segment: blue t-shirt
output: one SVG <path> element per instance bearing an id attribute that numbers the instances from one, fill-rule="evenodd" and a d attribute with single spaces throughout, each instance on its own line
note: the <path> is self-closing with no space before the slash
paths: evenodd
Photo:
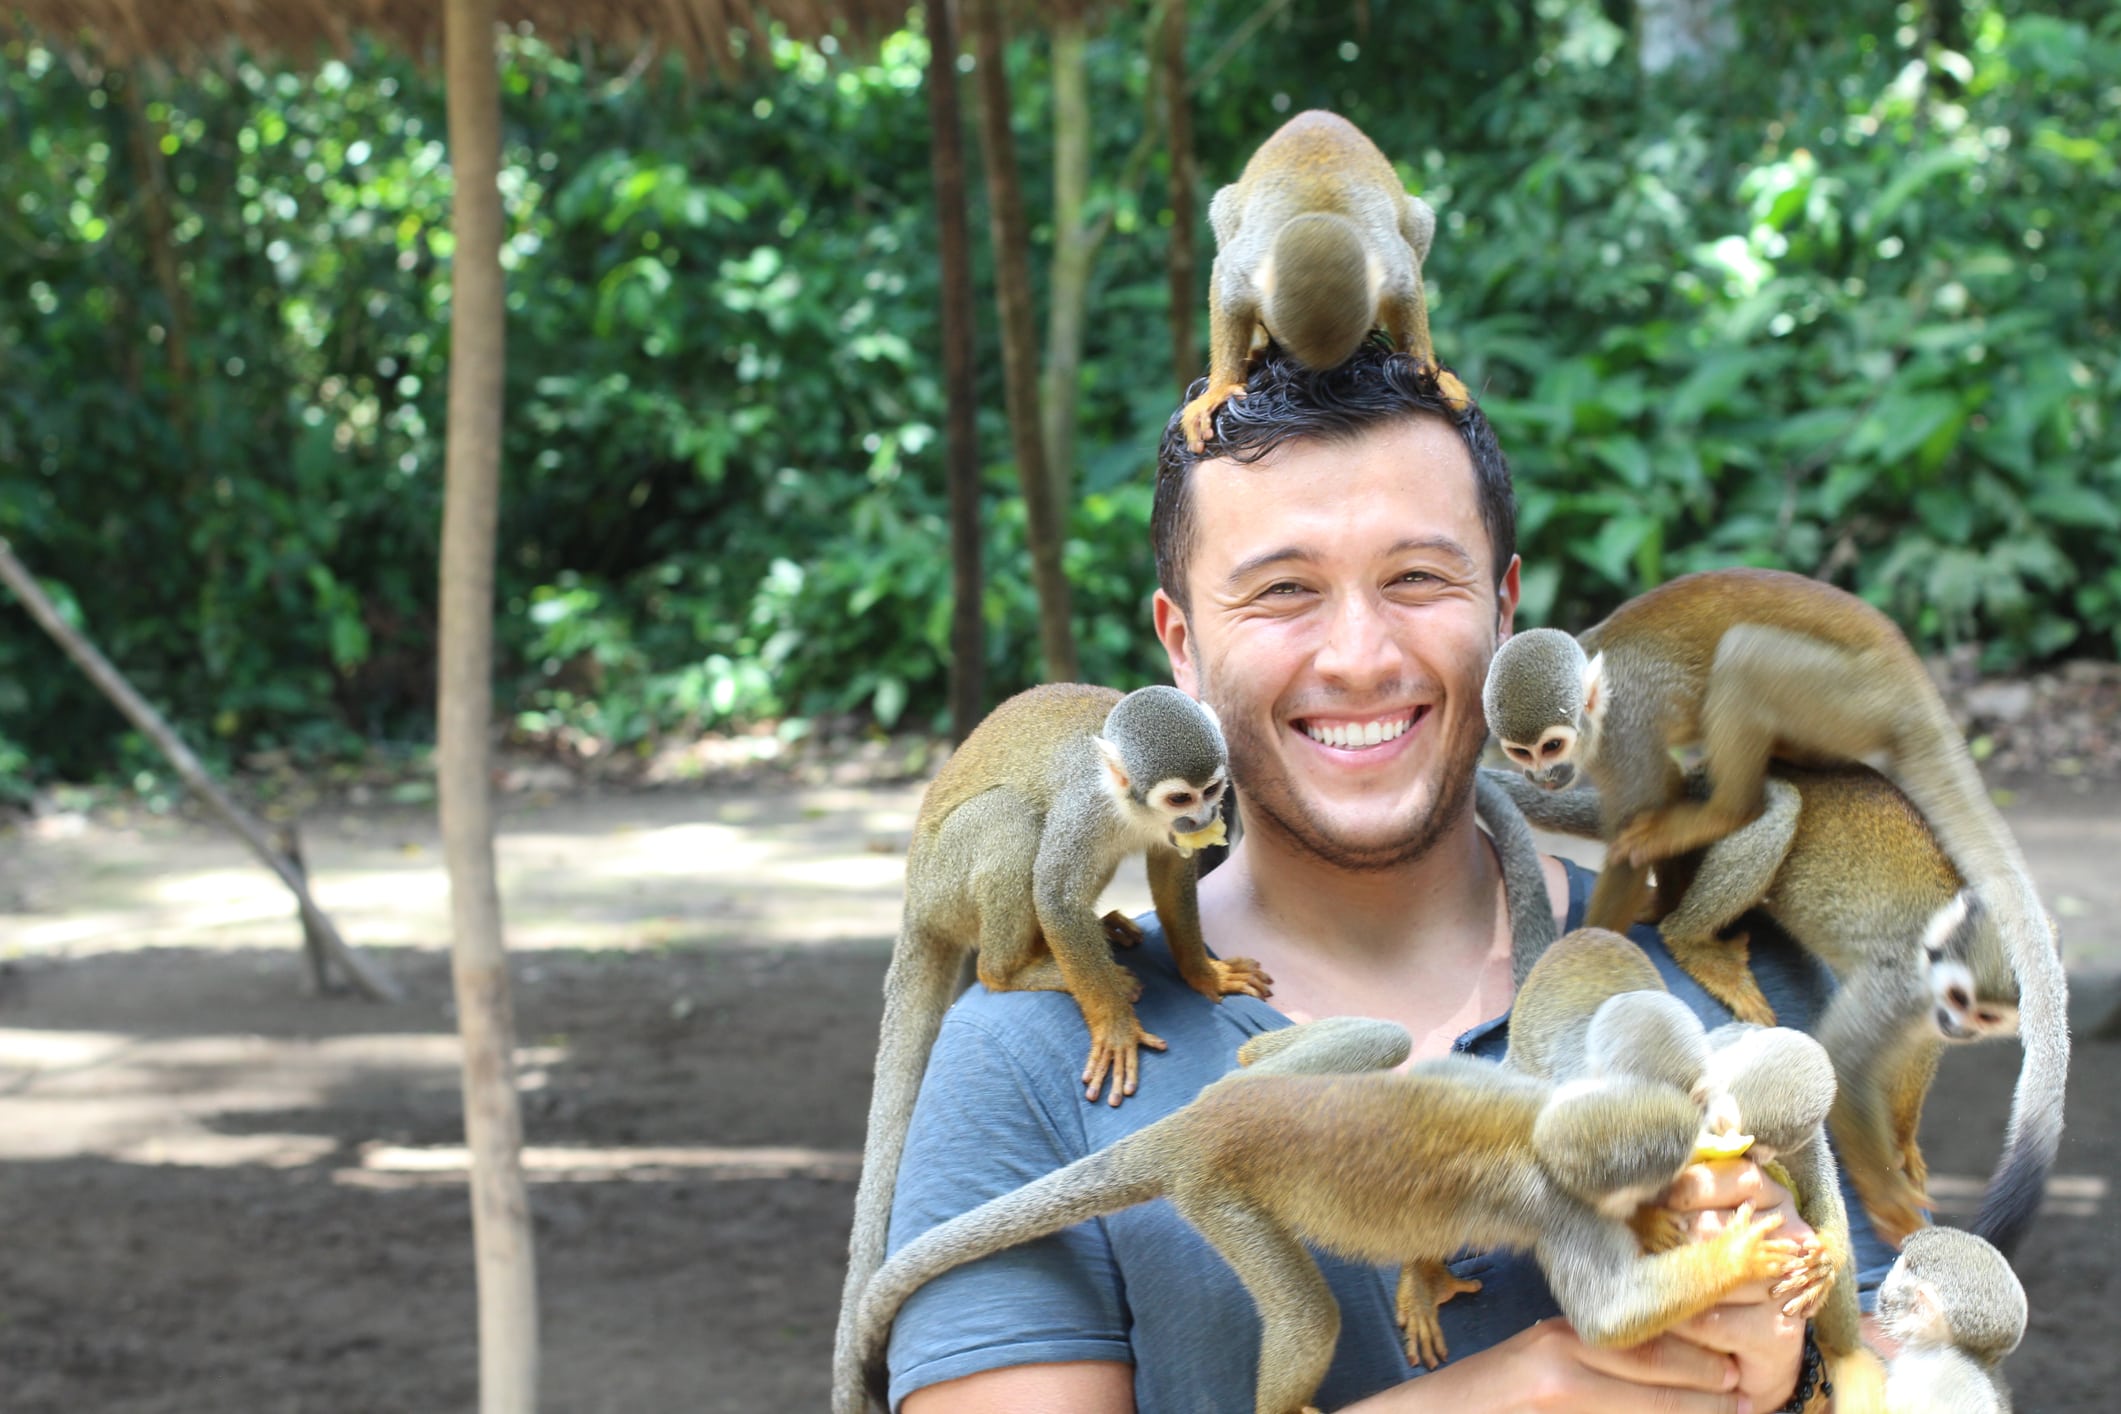
<path id="1" fill-rule="evenodd" d="M 1161 1198 L 955 1269 L 916 1292 L 901 1309 L 890 1344 L 892 1406 L 918 1388 L 994 1368 L 1044 1362 L 1119 1361 L 1133 1365 L 1135 1403 L 1141 1414 L 1219 1414 L 1253 1405 L 1260 1325 L 1254 1304 L 1223 1259 Z M 1248 1037 L 1292 1024 L 1271 1005 L 1242 995 L 1212 1005 L 1180 979 L 1152 912 L 1139 947 L 1115 953 L 1143 983 L 1136 1009 L 1142 1026 L 1168 1043 L 1167 1052 L 1143 1051 L 1138 1092 L 1119 1107 L 1085 1101 L 1079 1078 L 1089 1038 L 1076 1003 L 1066 993 L 968 991 L 949 1012 L 931 1056 L 898 1175 L 889 1237 L 894 1251 L 930 1227 L 1072 1162 L 1184 1106 L 1205 1086 L 1236 1067 L 1235 1052 Z M 1318 1404 L 1333 1410 L 1424 1373 L 1408 1362 L 1394 1317 L 1398 1269 L 1350 1262 L 1314 1251 L 1341 1310 L 1342 1334 Z M 1474 1354 L 1559 1311 L 1534 1260 L 1527 1253 L 1483 1252 L 1454 1261 L 1452 1270 L 1484 1286 L 1441 1307 L 1441 1323 L 1453 1359 Z M 1833 984 L 1824 967 L 1768 928 L 1751 933 L 1754 974 L 1781 1023 L 1809 1030 Z M 1630 933 L 1650 953 L 1669 988 L 1714 1028 L 1730 1014 L 1674 963 L 1651 926 Z M 1848 1195 L 1865 1308 L 1894 1258 Z M 1507 1046 L 1507 1015 L 1478 1025 L 1456 1039 L 1454 1050 L 1499 1061 Z M 1565 860 L 1569 881 L 1568 929 L 1580 926 L 1593 875 Z"/>

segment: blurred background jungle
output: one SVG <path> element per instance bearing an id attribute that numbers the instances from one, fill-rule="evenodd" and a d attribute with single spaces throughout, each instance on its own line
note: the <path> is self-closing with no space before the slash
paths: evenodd
<path id="1" fill-rule="evenodd" d="M 1205 201 L 1286 114 L 1330 106 L 1365 128 L 1440 216 L 1427 274 L 1438 348 L 1482 397 L 1517 471 L 1528 622 L 1581 626 L 1631 592 L 1693 567 L 1754 562 L 1825 576 L 1890 609 L 1926 649 L 1972 644 L 1988 669 L 2113 656 L 2121 639 L 2121 431 L 2115 424 L 2121 303 L 2121 16 L 2102 0 L 1729 7 L 1725 42 L 1646 74 L 1629 0 L 1537 0 L 1477 7 L 1241 1 L 1185 11 L 1193 248 L 1183 308 L 1201 307 L 1212 248 Z M 926 45 L 917 21 L 864 50 L 759 40 L 731 74 L 693 84 L 676 65 L 510 37 L 504 49 L 504 188 L 510 309 L 497 691 L 513 734 L 560 748 L 625 754 L 674 733 L 819 719 L 943 726 L 951 608 Z M 104 67 L 12 37 L 0 57 L 0 529 L 74 618 L 217 766 L 269 752 L 315 766 L 430 740 L 450 245 L 440 79 L 393 50 L 356 40 L 343 58 L 295 72 L 241 58 L 186 73 Z M 1081 677 L 1127 687 L 1157 677 L 1145 526 L 1155 439 L 1179 397 L 1172 329 L 1173 184 L 1161 15 L 1117 5 L 1056 26 L 1026 15 L 1008 51 L 1041 371 Z M 162 763 L 25 617 L 0 615 L 0 796 L 56 780 L 153 777 Z M 1004 402 L 980 162 L 972 184 L 987 703 L 1040 677 L 1037 599 Z M 1074 143 L 1088 182 L 1057 204 L 1056 161 Z"/>

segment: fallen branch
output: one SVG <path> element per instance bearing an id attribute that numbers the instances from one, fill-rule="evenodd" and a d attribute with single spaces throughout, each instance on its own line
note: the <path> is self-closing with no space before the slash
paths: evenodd
<path id="1" fill-rule="evenodd" d="M 165 720 L 138 694 L 97 648 L 62 618 L 56 607 L 15 555 L 8 541 L 0 536 L 0 576 L 33 617 L 120 711 L 157 746 L 186 784 L 296 896 L 305 933 L 318 940 L 364 995 L 376 1000 L 398 1001 L 402 994 L 391 978 L 347 944 L 313 899 L 300 872 L 269 843 L 263 826 L 227 796 Z"/>

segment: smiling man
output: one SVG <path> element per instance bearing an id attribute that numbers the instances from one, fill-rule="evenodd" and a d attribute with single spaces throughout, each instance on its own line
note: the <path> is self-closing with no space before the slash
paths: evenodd
<path id="1" fill-rule="evenodd" d="M 1077 1008 L 1061 993 L 969 993 L 950 1013 L 932 1056 L 900 1171 L 891 1246 L 1173 1112 L 1228 1069 L 1247 1036 L 1316 1017 L 1363 1014 L 1404 1024 L 1420 1058 L 1458 1051 L 1499 1058 L 1512 991 L 1508 915 L 1499 864 L 1471 809 L 1473 777 L 1486 734 L 1480 688 L 1518 603 L 1515 509 L 1507 465 L 1479 409 L 1452 410 L 1411 359 L 1373 347 L 1321 375 L 1270 354 L 1220 414 L 1205 456 L 1190 455 L 1174 421 L 1163 439 L 1153 527 L 1160 584 L 1153 614 L 1178 687 L 1216 707 L 1226 732 L 1244 832 L 1226 861 L 1200 884 L 1203 931 L 1214 952 L 1255 957 L 1275 980 L 1274 999 L 1209 1001 L 1179 980 L 1151 915 L 1143 945 L 1121 956 L 1144 984 L 1138 1016 L 1170 1049 L 1145 1056 L 1139 1092 L 1119 1108 L 1085 1102 L 1076 1078 L 1087 1037 Z M 1258 1315 L 1230 1269 L 1164 1202 L 1148 1203 L 947 1273 L 902 1309 L 891 1344 L 892 1400 L 908 1414 L 1008 1410 L 1076 1414 L 1251 1409 Z M 1528 1257 L 1474 1253 L 1453 1266 L 1482 1287 L 1442 1308 L 1452 1360 L 1428 1375 L 1408 1366 L 1394 1321 L 1395 1271 L 1322 1259 L 1343 1314 L 1342 1334 L 1320 1401 L 1325 1409 L 1729 1414 L 1781 1408 L 1797 1384 L 1804 1337 L 1759 1288 L 1636 1350 L 1594 1350 L 1575 1338 Z M 1707 1233 L 1742 1201 L 1784 1199 L 1748 1161 L 1690 1168 L 1671 1197 Z M 1793 949 L 1755 938 L 1755 970 L 1780 1016 L 1801 1026 L 1823 1000 L 1824 975 Z M 1546 859 L 1549 903 L 1564 928 L 1580 923 L 1590 875 Z M 1671 988 L 1714 1025 L 1728 1019 L 1640 928 Z M 1859 1249 L 1873 1276 L 1890 1260 L 1859 1220 Z"/>

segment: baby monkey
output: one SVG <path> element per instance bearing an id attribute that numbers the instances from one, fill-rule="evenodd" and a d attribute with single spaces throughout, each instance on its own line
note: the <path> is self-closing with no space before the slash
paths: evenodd
<path id="1" fill-rule="evenodd" d="M 1312 1057 L 1300 1038 L 1265 1038 L 1239 1057 L 1259 1064 L 1211 1084 L 1191 1104 L 1106 1148 L 930 1230 L 897 1252 L 872 1281 L 859 1318 L 859 1351 L 873 1391 L 881 1388 L 889 1327 L 907 1296 L 958 1264 L 1163 1195 L 1224 1256 L 1256 1302 L 1262 1321 L 1256 1414 L 1308 1411 L 1338 1340 L 1339 1310 L 1305 1243 L 1363 1262 L 1437 1264 L 1464 1245 L 1534 1250 L 1563 1312 L 1586 1342 L 1608 1346 L 1637 1344 L 1713 1306 L 1741 1284 L 1780 1276 L 1798 1255 L 1796 1245 L 1767 1236 L 1780 1220 L 1741 1209 L 1732 1226 L 1707 1240 L 1655 1254 L 1644 1254 L 1626 1219 L 1673 1181 L 1693 1151 L 1701 1117 L 1694 1101 L 1669 1086 L 1620 1077 L 1560 1087 L 1464 1056 L 1429 1060 L 1400 1073 L 1312 1074 L 1347 1062 Z"/>
<path id="2" fill-rule="evenodd" d="M 2029 1310 L 2022 1286 L 2002 1254 L 1974 1234 L 1946 1227 L 1931 1227 L 1912 1233 L 1878 1293 L 1877 1316 L 1883 1331 L 1901 1345 L 1887 1372 L 1886 1405 L 1889 1414 L 2010 1414 L 2012 1404 L 2000 1365 L 2022 1338 Z"/>
<path id="3" fill-rule="evenodd" d="M 1435 370 L 1440 392 L 1456 408 L 1467 406 L 1464 383 L 1435 364 L 1421 271 L 1436 228 L 1433 209 L 1405 191 L 1389 160 L 1357 126 L 1330 112 L 1312 109 L 1289 120 L 1257 149 L 1237 181 L 1219 190 L 1209 210 L 1218 245 L 1210 289 L 1210 369 L 1205 391 L 1182 408 L 1181 423 L 1193 452 L 1203 451 L 1215 411 L 1232 397 L 1243 398 L 1248 362 L 1260 330 L 1306 367 L 1329 370 L 1349 358 L 1373 329 L 1382 325 L 1395 348 L 1410 353 L 1425 370 Z"/>

